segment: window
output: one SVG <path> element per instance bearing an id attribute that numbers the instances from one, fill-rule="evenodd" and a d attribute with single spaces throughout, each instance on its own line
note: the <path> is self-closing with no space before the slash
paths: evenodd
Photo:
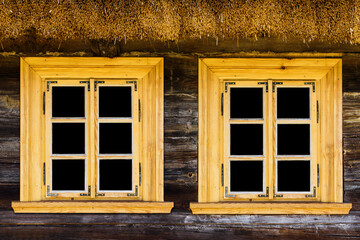
<path id="1" fill-rule="evenodd" d="M 317 181 L 318 175 L 318 153 L 317 149 L 318 141 L 318 123 L 317 119 L 318 103 L 316 82 L 295 80 L 291 81 L 258 81 L 225 81 L 226 91 L 222 94 L 223 102 L 224 143 L 223 160 L 222 165 L 224 178 L 225 194 L 224 199 L 249 200 L 281 199 L 292 200 L 315 201 L 319 199 L 319 194 Z M 269 196 L 270 188 L 274 194 Z"/>
<path id="2" fill-rule="evenodd" d="M 341 59 L 199 59 L 199 203 L 190 203 L 194 214 L 292 214 L 342 214 L 350 212 L 351 204 L 342 203 L 342 127 L 341 108 L 342 100 Z"/>
<path id="3" fill-rule="evenodd" d="M 112 212 L 145 213 L 168 213 L 174 204 L 163 200 L 163 59 L 156 58 L 22 58 L 21 63 L 21 185 L 20 201 L 11 203 L 16 212 Z"/>
<path id="4" fill-rule="evenodd" d="M 139 147 L 140 107 L 141 100 L 138 93 L 139 85 L 138 81 L 104 79 L 100 80 L 89 79 L 88 81 L 76 80 L 68 80 L 46 81 L 49 91 L 45 92 L 45 117 L 45 183 L 47 192 L 46 199 L 91 197 L 91 189 L 94 185 L 95 198 L 106 199 L 142 199 L 139 194 L 141 162 L 139 160 Z"/>

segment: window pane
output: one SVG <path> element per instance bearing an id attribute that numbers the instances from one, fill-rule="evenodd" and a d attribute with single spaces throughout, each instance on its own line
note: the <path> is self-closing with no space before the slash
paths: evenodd
<path id="1" fill-rule="evenodd" d="M 52 190 L 77 190 L 81 191 L 85 190 L 85 160 L 52 160 Z"/>
<path id="2" fill-rule="evenodd" d="M 277 155 L 310 155 L 310 124 L 278 124 L 277 127 Z"/>
<path id="3" fill-rule="evenodd" d="M 132 190 L 132 159 L 121 160 L 115 159 L 117 160 L 111 159 L 113 160 L 100 160 L 99 173 L 100 173 L 99 186 L 101 191 L 110 190 Z"/>
<path id="4" fill-rule="evenodd" d="M 132 154 L 132 123 L 100 123 L 100 154 Z"/>
<path id="5" fill-rule="evenodd" d="M 85 117 L 85 87 L 58 87 L 52 86 L 52 117 Z"/>
<path id="6" fill-rule="evenodd" d="M 230 155 L 263 155 L 263 124 L 230 124 Z"/>
<path id="7" fill-rule="evenodd" d="M 263 192 L 263 161 L 230 161 L 230 191 L 247 192 Z"/>
<path id="8" fill-rule="evenodd" d="M 278 179 L 277 181 L 278 191 L 283 192 L 310 192 L 310 161 L 278 161 L 277 168 Z"/>
<path id="9" fill-rule="evenodd" d="M 230 118 L 263 118 L 263 88 L 230 88 Z"/>
<path id="10" fill-rule="evenodd" d="M 310 116 L 310 88 L 277 88 L 277 118 L 309 118 Z"/>
<path id="11" fill-rule="evenodd" d="M 85 123 L 52 123 L 52 154 L 85 154 Z"/>
<path id="12" fill-rule="evenodd" d="M 131 87 L 99 87 L 99 117 L 131 117 Z"/>

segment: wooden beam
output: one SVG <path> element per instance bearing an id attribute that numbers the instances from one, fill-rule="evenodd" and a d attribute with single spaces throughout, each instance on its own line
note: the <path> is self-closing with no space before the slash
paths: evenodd
<path id="1" fill-rule="evenodd" d="M 190 203 L 190 207 L 194 215 L 195 214 L 348 214 L 352 206 L 352 203 L 233 203 L 227 202 L 225 203 Z"/>

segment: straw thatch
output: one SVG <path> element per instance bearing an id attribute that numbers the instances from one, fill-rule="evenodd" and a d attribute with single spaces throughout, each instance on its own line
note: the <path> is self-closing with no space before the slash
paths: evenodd
<path id="1" fill-rule="evenodd" d="M 0 40 L 18 38 L 34 31 L 37 36 L 59 40 L 74 39 L 97 39 L 117 41 L 149 39 L 164 41 L 171 40 L 208 38 L 223 39 L 247 38 L 255 40 L 260 38 L 275 37 L 285 40 L 290 39 L 299 39 L 305 42 L 316 40 L 334 43 L 345 43 L 356 44 L 360 43 L 360 0 L 225 0 L 130 0 L 126 1 L 104 0 L 0 0 Z"/>

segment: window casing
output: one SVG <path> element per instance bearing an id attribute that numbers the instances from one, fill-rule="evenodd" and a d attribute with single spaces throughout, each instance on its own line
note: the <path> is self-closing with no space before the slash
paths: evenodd
<path id="1" fill-rule="evenodd" d="M 173 203 L 163 201 L 163 58 L 21 58 L 21 152 L 20 201 L 15 201 L 11 204 L 15 212 L 47 212 L 70 213 L 113 212 L 136 213 L 161 213 L 170 212 Z"/>
<path id="2" fill-rule="evenodd" d="M 342 95 L 341 59 L 282 59 L 278 58 L 224 59 L 208 58 L 199 60 L 199 192 L 198 203 L 191 203 L 191 208 L 194 214 L 209 214 L 213 213 L 226 214 L 340 214 L 348 213 L 352 205 L 343 203 L 342 188 L 342 119 L 341 115 Z M 308 92 L 308 103 L 301 105 L 304 100 L 298 101 L 298 107 L 308 106 L 308 117 L 296 116 L 300 111 L 286 110 L 287 101 L 280 101 L 288 90 L 301 92 L 305 99 Z M 304 172 L 297 177 L 303 177 L 302 186 L 289 183 L 293 174 L 287 173 L 293 169 Z M 290 131 L 297 131 L 306 141 L 299 141 L 295 144 L 288 144 L 286 139 L 292 138 Z M 237 109 L 231 105 L 231 91 L 240 93 L 233 96 L 235 102 L 242 105 L 246 111 L 230 112 Z M 303 151 L 298 152 L 301 145 L 305 146 Z M 281 178 L 288 181 L 278 180 L 278 170 Z M 262 100 L 255 99 L 256 95 L 261 96 Z M 247 111 L 250 116 L 241 116 Z M 248 178 L 251 183 L 243 184 Z M 280 99 L 277 104 L 278 91 Z M 278 139 L 280 150 L 277 149 Z M 239 175 L 231 178 L 234 173 Z M 235 146 L 231 146 L 232 141 Z"/>

